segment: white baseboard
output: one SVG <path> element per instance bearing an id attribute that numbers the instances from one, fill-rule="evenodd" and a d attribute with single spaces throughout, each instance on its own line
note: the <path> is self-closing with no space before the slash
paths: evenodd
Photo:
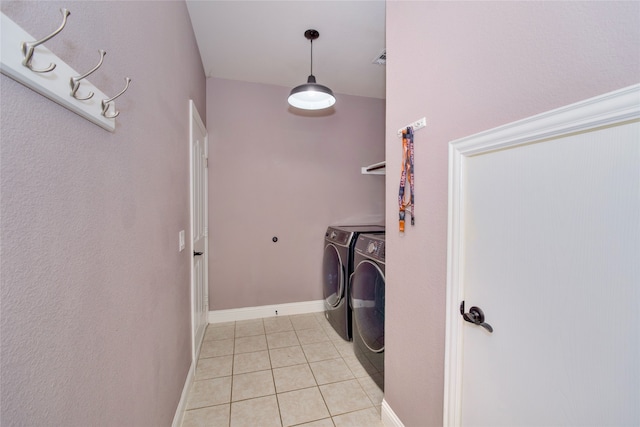
<path id="1" fill-rule="evenodd" d="M 195 377 L 195 372 L 201 349 L 202 349 L 202 345 L 197 346 L 198 351 L 191 363 L 184 386 L 182 391 L 180 400 L 177 407 L 172 424 L 172 427 L 181 427 L 183 420 L 184 414 L 186 410 L 189 393 L 190 389 Z M 202 336 L 202 342 L 204 339 L 204 333 Z"/>
<path id="2" fill-rule="evenodd" d="M 388 404 L 386 400 L 383 399 L 381 407 L 381 418 L 382 422 L 385 427 L 404 427 L 404 425 Z"/>
<path id="3" fill-rule="evenodd" d="M 195 376 L 196 361 L 192 361 L 182 392 L 180 400 L 173 419 L 172 427 L 181 427 L 183 421 L 183 417 L 187 406 L 187 401 L 190 389 Z"/>
<path id="4" fill-rule="evenodd" d="M 278 315 L 290 315 L 312 313 L 324 311 L 324 300 L 311 301 L 270 305 L 251 307 L 247 307 L 235 309 L 215 310 L 208 312 L 208 324 L 216 323 L 245 320 L 255 319 L 267 317 L 272 317 Z"/>

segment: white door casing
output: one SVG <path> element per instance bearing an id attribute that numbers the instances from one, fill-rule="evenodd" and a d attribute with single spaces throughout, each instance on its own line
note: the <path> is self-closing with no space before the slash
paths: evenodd
<path id="1" fill-rule="evenodd" d="M 189 103 L 190 125 L 190 188 L 191 232 L 191 250 L 189 255 L 192 256 L 191 271 L 191 302 L 192 324 L 192 349 L 193 361 L 197 360 L 207 324 L 208 304 L 208 178 L 207 164 L 208 160 L 208 134 L 194 103 L 191 99 Z"/>
<path id="2" fill-rule="evenodd" d="M 640 91 L 640 85 L 636 85 L 452 142 L 449 151 L 449 220 L 445 368 L 444 425 L 639 425 L 640 367 L 637 361 L 640 357 Z M 458 307 L 464 299 L 467 313 L 472 305 L 481 307 L 494 330 L 493 334 L 463 320 Z"/>

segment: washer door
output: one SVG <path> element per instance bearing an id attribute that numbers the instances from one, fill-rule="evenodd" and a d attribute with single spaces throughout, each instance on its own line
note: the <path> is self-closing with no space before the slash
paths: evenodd
<path id="1" fill-rule="evenodd" d="M 323 288 L 324 298 L 329 307 L 337 307 L 340 303 L 343 297 L 344 291 L 344 275 L 345 275 L 341 258 L 338 250 L 333 244 L 329 244 L 325 247 L 323 259 Z"/>
<path id="2" fill-rule="evenodd" d="M 352 314 L 354 322 L 354 334 L 358 334 L 364 343 L 370 351 L 377 353 L 384 351 L 384 327 L 385 305 L 385 282 L 384 275 L 378 265 L 368 260 L 364 260 L 357 265 L 353 274 L 350 287 L 351 291 L 351 300 Z"/>

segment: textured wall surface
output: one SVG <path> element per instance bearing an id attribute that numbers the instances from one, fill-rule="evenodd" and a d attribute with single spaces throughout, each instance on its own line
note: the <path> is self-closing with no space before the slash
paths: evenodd
<path id="1" fill-rule="evenodd" d="M 448 142 L 490 128 L 637 83 L 640 79 L 640 2 L 421 2 L 387 1 L 387 99 L 386 144 L 387 175 L 386 188 L 387 255 L 386 332 L 386 371 L 385 398 L 406 427 L 442 425 L 446 281 Z M 397 230 L 397 196 L 401 151 L 396 130 L 426 115 L 428 126 L 415 134 L 416 158 L 416 225 L 400 235 Z"/>
<path id="2" fill-rule="evenodd" d="M 298 114 L 290 110 L 286 100 L 291 88 L 211 78 L 207 80 L 207 120 L 210 137 L 210 306 L 213 310 L 315 300 L 322 299 L 321 270 L 325 230 L 329 224 L 384 223 L 384 175 L 361 175 L 361 167 L 384 160 L 384 132 L 385 100 L 336 94 L 337 100 L 334 112 Z M 278 237 L 278 243 L 271 242 L 274 236 Z"/>
<path id="3" fill-rule="evenodd" d="M 205 110 L 205 79 L 184 2 L 2 2 L 2 11 L 35 37 L 42 37 L 60 24 L 60 7 L 72 11 L 66 29 L 45 45 L 80 73 L 96 65 L 99 48 L 108 51 L 103 66 L 89 79 L 108 95 L 122 90 L 125 75 L 133 79 L 129 91 L 115 103 L 120 112 L 114 133 L 109 133 L 7 77 L 0 75 L 1 101 L 0 189 L 1 205 L 1 424 L 33 426 L 158 426 L 171 424 L 190 364 L 190 259 L 188 251 L 178 252 L 178 231 L 189 230 L 188 100 L 192 97 L 204 118 Z"/>

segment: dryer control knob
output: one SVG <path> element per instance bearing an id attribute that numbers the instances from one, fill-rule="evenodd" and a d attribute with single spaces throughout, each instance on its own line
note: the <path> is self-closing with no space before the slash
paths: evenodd
<path id="1" fill-rule="evenodd" d="M 376 249 L 376 244 L 374 242 L 370 242 L 368 246 L 367 247 L 367 253 L 372 254 Z"/>

